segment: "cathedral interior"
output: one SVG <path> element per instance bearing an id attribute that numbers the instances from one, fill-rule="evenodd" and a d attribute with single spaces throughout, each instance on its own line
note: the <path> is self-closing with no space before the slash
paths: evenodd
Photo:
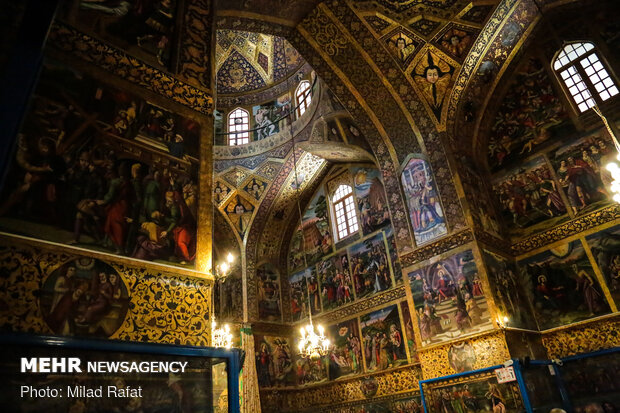
<path id="1" fill-rule="evenodd" d="M 613 0 L 31 0 L 4 4 L 0 57 L 2 120 L 0 159 L 0 315 L 3 379 L 2 412 L 262 412 L 405 413 L 620 412 L 620 41 L 620 2 Z M 29 384 L 114 382 L 116 386 L 139 385 L 145 393 L 131 398 L 19 398 L 16 354 L 27 349 L 32 354 L 78 354 L 98 360 L 189 360 L 190 374 L 29 376 Z"/>

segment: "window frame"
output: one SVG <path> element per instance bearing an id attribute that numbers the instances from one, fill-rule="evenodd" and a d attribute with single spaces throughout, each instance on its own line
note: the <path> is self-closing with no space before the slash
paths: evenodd
<path id="1" fill-rule="evenodd" d="M 352 186 L 345 183 L 341 183 L 337 187 L 330 195 L 331 210 L 333 218 L 333 226 L 337 243 L 349 237 L 358 233 L 360 229 L 360 225 L 357 210 L 357 201 Z M 346 187 L 345 193 L 336 198 L 341 187 Z"/>
<path id="2" fill-rule="evenodd" d="M 249 111 L 246 110 L 240 107 L 238 107 L 229 112 L 227 118 L 228 146 L 236 146 L 250 143 L 250 120 Z M 231 130 L 232 127 L 237 128 L 237 124 L 233 121 L 237 119 L 247 120 L 241 123 L 241 127 L 245 126 L 247 129 L 237 129 Z M 241 116 L 236 116 L 235 114 L 239 112 L 243 115 Z"/>
<path id="3" fill-rule="evenodd" d="M 588 41 L 572 41 L 570 42 L 565 42 L 559 50 L 555 54 L 550 63 L 551 68 L 562 88 L 578 115 L 584 114 L 594 106 L 590 106 L 583 110 L 578 106 L 584 104 L 588 105 L 588 100 L 592 99 L 595 105 L 602 105 L 607 103 L 613 98 L 620 94 L 610 95 L 605 101 L 601 96 L 601 92 L 598 91 L 590 77 L 581 63 L 585 60 L 589 63 L 589 57 L 593 55 L 597 58 L 602 67 L 601 69 L 605 71 L 612 82 L 611 88 L 615 86 L 620 91 L 615 75 L 607 62 L 594 42 Z M 577 84 L 569 86 L 566 81 L 572 77 L 564 79 L 561 74 L 570 68 L 574 68 L 584 84 L 588 93 L 590 94 L 590 98 L 578 103 L 570 88 Z M 556 69 L 555 66 L 559 61 L 560 56 L 568 45 L 592 45 L 592 48 L 584 53 L 574 58 Z M 600 76 L 600 71 L 595 69 L 594 75 Z M 609 91 L 608 87 L 605 85 L 604 91 Z M 595 64 L 590 62 L 591 66 Z"/>
<path id="4" fill-rule="evenodd" d="M 310 105 L 312 101 L 312 88 L 310 82 L 307 80 L 301 80 L 295 91 L 296 110 L 297 118 L 299 118 L 306 112 Z M 302 86 L 306 86 L 301 91 Z"/>

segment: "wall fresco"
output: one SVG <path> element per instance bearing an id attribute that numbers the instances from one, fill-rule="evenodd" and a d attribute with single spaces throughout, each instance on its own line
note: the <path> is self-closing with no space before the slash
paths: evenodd
<path id="1" fill-rule="evenodd" d="M 407 357 L 405 348 L 406 344 L 402 334 L 402 326 L 397 304 L 370 313 L 360 316 L 360 324 L 362 328 L 363 345 L 365 354 L 366 364 L 367 371 L 383 370 L 401 365 L 407 363 Z"/>
<path id="2" fill-rule="evenodd" d="M 291 310 L 292 321 L 298 321 L 308 317 L 308 301 L 307 278 L 311 277 L 311 269 L 306 269 L 289 276 L 289 282 Z"/>
<path id="3" fill-rule="evenodd" d="M 373 168 L 354 168 L 350 170 L 353 178 L 358 211 L 363 234 L 367 235 L 385 226 L 390 224 L 390 216 L 384 187 L 382 182 L 380 170 Z"/>
<path id="4" fill-rule="evenodd" d="M 537 327 L 529 298 L 523 288 L 524 283 L 518 270 L 515 263 L 501 256 L 485 250 L 482 255 L 487 268 L 488 279 L 495 303 L 499 311 L 500 322 L 507 326 L 536 330 Z"/>
<path id="5" fill-rule="evenodd" d="M 410 310 L 407 301 L 400 302 L 403 326 L 410 357 L 412 362 L 418 362 L 419 360 L 416 349 L 414 328 Z"/>
<path id="6" fill-rule="evenodd" d="M 609 313 L 610 309 L 606 299 L 601 289 L 591 264 L 585 252 L 581 241 L 577 240 L 572 242 L 565 243 L 532 257 L 520 260 L 517 264 L 521 273 L 521 282 L 534 305 L 534 309 L 540 329 L 547 329 L 580 321 L 603 314 Z"/>
<path id="7" fill-rule="evenodd" d="M 553 141 L 559 138 L 571 133 L 575 130 L 569 120 L 567 111 L 555 92 L 550 79 L 544 67 L 544 63 L 537 58 L 528 58 L 517 71 L 512 82 L 511 86 L 500 105 L 492 128 L 488 146 L 488 161 L 491 171 L 497 171 L 523 159 Z"/>
<path id="8" fill-rule="evenodd" d="M 387 255 L 385 242 L 383 233 L 380 232 L 373 236 L 348 248 L 351 269 L 352 271 L 356 297 L 360 298 L 372 295 L 392 287 L 393 283 Z"/>
<path id="9" fill-rule="evenodd" d="M 345 250 L 315 264 L 314 270 L 318 278 L 321 290 L 321 297 L 322 307 L 324 311 L 335 309 L 345 304 L 353 302 L 355 296 L 348 258 Z"/>
<path id="10" fill-rule="evenodd" d="M 409 211 L 410 220 L 414 231 L 415 241 L 418 246 L 430 242 L 443 235 L 447 234 L 447 228 L 442 206 L 441 206 L 433 174 L 428 163 L 424 159 L 413 158 L 408 161 L 401 174 L 401 181 L 405 194 Z"/>
<path id="11" fill-rule="evenodd" d="M 287 125 L 288 116 L 291 106 L 291 98 L 290 94 L 286 94 L 277 98 L 276 100 L 258 105 L 252 107 L 252 113 L 254 121 L 253 129 L 257 129 L 253 133 L 253 140 L 261 140 L 275 134 L 284 129 Z"/>
<path id="12" fill-rule="evenodd" d="M 488 305 L 482 288 L 482 284 L 472 251 L 470 250 L 452 256 L 408 274 L 423 345 L 428 345 L 454 339 L 463 335 L 488 330 L 492 327 Z"/>
<path id="13" fill-rule="evenodd" d="M 443 121 L 442 114 L 445 101 L 449 94 L 455 69 L 452 65 L 435 53 L 428 50 L 426 54 L 416 65 L 412 70 L 410 75 L 419 89 L 423 97 L 430 108 L 437 122 Z"/>
<path id="14" fill-rule="evenodd" d="M 14 161 L 9 169 L 0 210 L 0 227 L 9 232 L 139 259 L 192 267 L 195 258 L 198 197 L 197 181 L 198 169 L 198 148 L 201 131 L 199 124 L 131 94 L 106 85 L 63 64 L 47 60 L 18 140 L 18 147 Z"/>
<path id="15" fill-rule="evenodd" d="M 257 294 L 258 302 L 258 310 L 260 321 L 282 321 L 281 301 L 280 280 L 279 272 L 271 265 L 267 263 L 257 268 L 258 290 Z"/>
<path id="16" fill-rule="evenodd" d="M 504 171 L 493 178 L 492 184 L 496 199 L 500 207 L 502 218 L 512 236 L 523 236 L 565 222 L 568 218 L 567 207 L 561 195 L 559 184 L 553 179 L 551 170 L 543 157 L 537 157 L 531 160 L 524 162 L 518 167 Z"/>
<path id="17" fill-rule="evenodd" d="M 620 226 L 616 226 L 611 228 L 601 231 L 586 237 L 587 242 L 598 265 L 603 275 L 616 306 L 620 306 Z"/>
<path id="18" fill-rule="evenodd" d="M 295 374 L 293 356 L 291 351 L 290 340 L 285 337 L 278 337 L 255 335 L 255 346 L 256 368 L 259 386 L 264 387 L 280 387 L 293 386 L 295 383 Z"/>
<path id="19" fill-rule="evenodd" d="M 351 320 L 345 321 L 329 326 L 326 330 L 326 335 L 330 341 L 331 345 L 330 352 L 327 357 L 329 365 L 328 364 L 329 379 L 334 380 L 342 377 L 346 377 L 359 374 L 363 372 L 363 363 L 361 338 L 357 318 Z"/>

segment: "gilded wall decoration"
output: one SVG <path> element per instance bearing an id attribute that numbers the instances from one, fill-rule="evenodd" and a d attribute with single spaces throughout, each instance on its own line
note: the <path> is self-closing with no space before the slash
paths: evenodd
<path id="1" fill-rule="evenodd" d="M 48 59 L 44 63 L 37 87 L 18 138 L 18 148 L 13 161 L 7 171 L 9 177 L 2 191 L 4 200 L 0 206 L 0 227 L 8 232 L 133 258 L 189 267 L 193 267 L 196 253 L 198 208 L 198 177 L 200 144 L 204 134 L 203 125 L 197 121 L 156 105 L 140 96 L 119 89 L 64 64 Z"/>
<path id="2" fill-rule="evenodd" d="M 262 196 L 268 184 L 268 183 L 261 179 L 255 176 L 254 176 L 249 180 L 247 181 L 242 189 L 258 201 Z"/>
<path id="3" fill-rule="evenodd" d="M 364 377 L 332 382 L 326 385 L 317 385 L 302 389 L 274 391 L 273 390 L 261 391 L 261 406 L 267 411 L 301 412 L 309 406 L 314 406 L 315 411 L 344 401 L 353 402 L 367 399 L 362 390 L 362 384 L 367 377 L 372 377 L 376 384 L 376 392 L 372 397 L 380 398 L 385 396 L 398 397 L 393 395 L 410 391 L 418 388 L 418 382 L 422 377 L 418 366 L 407 366 L 393 370 Z"/>
<path id="4" fill-rule="evenodd" d="M 443 51 L 459 61 L 465 58 L 479 32 L 478 31 L 467 26 L 451 23 L 437 36 L 436 43 Z"/>
<path id="5" fill-rule="evenodd" d="M 548 353 L 548 357 L 552 359 L 566 357 L 582 353 L 586 353 L 609 348 L 617 347 L 620 339 L 620 319 L 616 316 L 610 319 L 603 320 L 581 325 L 574 326 L 547 333 L 543 333 L 542 337 L 542 341 Z"/>
<path id="6" fill-rule="evenodd" d="M 258 300 L 258 309 L 259 319 L 265 321 L 282 321 L 282 315 L 281 293 L 280 282 L 280 276 L 278 271 L 271 264 L 267 263 L 259 267 L 257 271 L 258 290 L 257 294 Z"/>
<path id="7" fill-rule="evenodd" d="M 233 227 L 237 232 L 242 239 L 250 226 L 255 207 L 252 202 L 251 202 L 243 196 L 238 194 L 233 196 L 226 202 L 222 208 L 225 212 Z"/>
<path id="8" fill-rule="evenodd" d="M 434 378 L 454 374 L 455 370 L 454 367 L 462 367 L 463 364 L 471 364 L 474 370 L 500 364 L 511 357 L 505 339 L 504 334 L 500 332 L 495 332 L 490 334 L 478 336 L 468 340 L 456 343 L 442 345 L 428 349 L 419 351 L 419 355 L 422 371 L 425 379 Z M 455 354 L 460 352 L 464 354 Z"/>
<path id="9" fill-rule="evenodd" d="M 370 15 L 372 16 L 364 16 L 364 18 L 372 28 L 374 30 L 379 34 L 380 34 L 386 29 L 392 25 L 392 23 L 385 19 L 379 16 L 375 15 Z"/>
<path id="10" fill-rule="evenodd" d="M 455 72 L 455 67 L 436 53 L 428 49 L 426 52 L 415 65 L 409 74 L 417 88 L 420 94 L 428 105 L 437 122 L 443 122 L 445 115 L 443 110 L 445 101 L 449 96 L 453 76 Z"/>
<path id="11" fill-rule="evenodd" d="M 21 246 L 27 242 L 4 237 L 0 254 L 3 268 L 0 322 L 4 330 L 45 334 L 73 335 L 83 337 L 105 337 L 122 340 L 207 346 L 209 342 L 212 280 L 154 272 L 114 261 L 104 262 L 98 259 L 59 252 L 41 247 Z"/>
<path id="12" fill-rule="evenodd" d="M 179 53 L 179 75 L 189 83 L 200 88 L 212 89 L 211 80 L 211 66 L 210 62 L 211 56 L 211 45 L 210 38 L 204 35 L 205 32 L 211 32 L 212 28 L 212 16 L 213 12 L 212 8 L 213 4 L 212 0 L 190 0 L 187 4 L 183 27 L 182 40 Z"/>
<path id="13" fill-rule="evenodd" d="M 362 347 L 359 326 L 357 319 L 352 319 L 335 324 L 327 327 L 326 334 L 331 344 L 330 352 L 328 356 L 328 376 L 330 380 L 352 376 L 362 373 L 364 369 L 362 352 L 365 349 Z"/>
<path id="14" fill-rule="evenodd" d="M 478 24 L 482 24 L 493 9 L 495 7 L 491 5 L 477 5 L 470 8 L 463 14 L 458 19 L 469 22 Z"/>
<path id="15" fill-rule="evenodd" d="M 218 206 L 222 204 L 228 197 L 233 191 L 233 188 L 223 181 L 219 179 L 215 181 L 213 188 L 213 198 L 215 202 Z"/>
<path id="16" fill-rule="evenodd" d="M 429 244 L 417 249 L 411 253 L 400 257 L 403 267 L 407 267 L 441 254 L 468 243 L 474 240 L 473 233 L 470 231 L 462 231 L 450 236 L 442 238 L 434 243 Z"/>
<path id="17" fill-rule="evenodd" d="M 407 67 L 421 43 L 422 42 L 404 28 L 398 28 L 385 36 L 384 41 L 388 49 L 399 64 L 403 68 Z"/>
<path id="18" fill-rule="evenodd" d="M 79 58 L 111 73 L 123 79 L 190 108 L 200 113 L 207 115 L 213 114 L 213 100 L 211 95 L 193 86 L 180 81 L 169 75 L 141 62 L 137 59 L 107 45 L 66 25 L 56 22 L 52 27 L 49 36 L 49 45 L 64 52 L 70 53 Z"/>
<path id="19" fill-rule="evenodd" d="M 424 36 L 427 37 L 435 31 L 441 24 L 441 22 L 424 18 L 423 17 L 409 24 L 410 28 L 420 33 Z"/>
<path id="20" fill-rule="evenodd" d="M 513 244 L 511 248 L 514 255 L 519 255 L 545 246 L 579 233 L 603 224 L 616 221 L 620 218 L 620 206 L 616 205 L 612 205 L 587 215 L 580 217 L 541 233 L 532 236 L 524 240 Z"/>

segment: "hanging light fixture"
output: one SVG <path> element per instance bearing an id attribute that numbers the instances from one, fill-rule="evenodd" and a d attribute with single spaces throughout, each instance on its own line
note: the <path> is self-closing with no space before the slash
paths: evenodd
<path id="1" fill-rule="evenodd" d="M 301 337 L 298 345 L 299 349 L 299 355 L 304 358 L 316 359 L 326 355 L 329 351 L 330 341 L 325 336 L 323 327 L 318 324 L 318 335 L 315 331 L 312 321 L 311 313 L 309 323 L 306 327 L 300 327 Z"/>
<path id="2" fill-rule="evenodd" d="M 610 191 L 612 192 L 612 198 L 616 203 L 620 203 L 620 167 L 618 162 L 620 162 L 620 144 L 615 134 L 606 117 L 602 113 L 599 107 L 596 104 L 593 108 L 594 112 L 600 117 L 612 139 L 615 148 L 618 153 L 616 157 L 617 161 L 611 161 L 606 165 L 606 169 L 610 172 L 612 179 L 610 187 Z"/>
<path id="3" fill-rule="evenodd" d="M 212 347 L 228 348 L 226 349 L 232 348 L 233 337 L 228 324 L 224 324 L 222 328 L 217 328 L 217 324 L 215 319 L 215 315 L 213 312 L 211 325 L 212 337 L 211 343 Z M 223 280 L 228 276 L 228 273 L 234 261 L 234 257 L 231 253 L 227 253 L 226 261 L 216 266 L 216 270 L 215 275 L 216 281 Z M 214 298 L 214 294 L 212 294 L 212 301 Z M 214 309 L 214 305 L 212 305 L 212 309 Z"/>

